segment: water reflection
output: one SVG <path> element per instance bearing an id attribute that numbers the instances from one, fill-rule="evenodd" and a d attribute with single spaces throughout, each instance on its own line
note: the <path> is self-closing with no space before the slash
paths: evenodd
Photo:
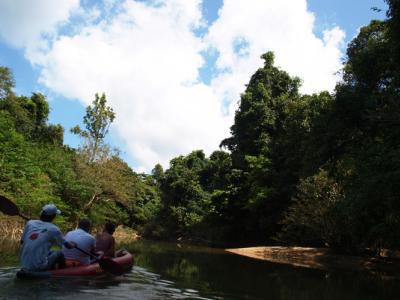
<path id="1" fill-rule="evenodd" d="M 18 264 L 19 242 L 15 240 L 11 240 L 3 238 L 0 237 L 0 267 L 5 266 L 14 266 Z"/>
<path id="2" fill-rule="evenodd" d="M 0 299 L 70 299 L 74 297 L 78 299 L 235 299 L 240 299 L 400 299 L 400 285 L 397 277 L 381 278 L 367 273 L 345 272 L 326 272 L 273 264 L 225 253 L 217 250 L 194 247 L 177 246 L 173 244 L 142 241 L 124 246 L 135 254 L 135 266 L 130 273 L 120 277 L 104 276 L 93 278 L 76 278 L 24 281 L 15 279 L 16 267 L 0 266 Z M 6 255 L 5 250 L 1 248 L 1 256 Z M 7 254 L 16 257 L 16 252 Z"/>
<path id="3" fill-rule="evenodd" d="M 199 291 L 204 296 L 209 298 L 238 299 L 384 299 L 400 299 L 399 277 L 389 277 L 383 278 L 369 273 L 336 271 L 329 272 L 269 263 L 209 249 L 183 246 L 179 247 L 175 245 L 142 241 L 143 242 L 130 245 L 131 249 L 136 255 L 137 264 L 150 271 L 156 272 L 164 278 L 175 282 L 176 286 L 183 289 L 189 287 Z"/>
<path id="4" fill-rule="evenodd" d="M 0 268 L 0 299 L 72 299 L 75 297 L 78 299 L 149 299 L 208 299 L 200 296 L 196 290 L 180 289 L 175 287 L 174 282 L 160 279 L 160 275 L 149 272 L 140 267 L 134 267 L 131 273 L 119 277 L 107 276 L 102 276 L 94 278 L 74 278 L 62 279 L 40 280 L 19 280 L 15 278 L 16 268 Z"/>

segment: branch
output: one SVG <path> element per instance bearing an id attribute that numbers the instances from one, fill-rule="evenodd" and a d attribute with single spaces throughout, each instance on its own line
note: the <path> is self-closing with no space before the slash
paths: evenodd
<path id="1" fill-rule="evenodd" d="M 93 204 L 96 199 L 98 196 L 98 194 L 94 193 L 92 197 L 88 203 L 86 204 L 85 205 L 83 209 L 83 213 L 84 212 L 88 211 Z"/>

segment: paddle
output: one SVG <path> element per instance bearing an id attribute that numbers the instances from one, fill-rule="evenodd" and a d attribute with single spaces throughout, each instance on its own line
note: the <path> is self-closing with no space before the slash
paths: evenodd
<path id="1" fill-rule="evenodd" d="M 100 258 L 100 259 L 94 255 L 76 246 L 75 248 L 81 252 L 95 259 L 95 261 L 99 263 L 100 267 L 104 270 L 114 275 L 122 275 L 125 271 L 122 266 L 117 263 L 110 258 Z"/>
<path id="2" fill-rule="evenodd" d="M 28 221 L 30 219 L 24 215 L 20 212 L 18 207 L 9 199 L 4 196 L 5 195 L 0 195 L 0 211 L 5 214 L 11 216 L 19 216 Z"/>
<path id="3" fill-rule="evenodd" d="M 78 247 L 75 247 L 76 249 L 89 256 L 96 259 L 102 269 L 114 275 L 121 275 L 124 271 L 121 265 L 120 265 L 109 258 L 100 258 L 100 259 Z M 5 214 L 11 216 L 19 216 L 27 221 L 31 220 L 21 213 L 17 205 L 5 196 L 0 194 L 0 211 Z"/>

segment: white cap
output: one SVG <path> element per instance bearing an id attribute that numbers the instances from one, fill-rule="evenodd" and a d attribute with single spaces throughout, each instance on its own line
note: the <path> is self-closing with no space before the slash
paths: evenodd
<path id="1" fill-rule="evenodd" d="M 58 215 L 62 212 L 53 204 L 48 204 L 44 206 L 43 205 L 42 212 L 43 214 L 48 215 Z"/>

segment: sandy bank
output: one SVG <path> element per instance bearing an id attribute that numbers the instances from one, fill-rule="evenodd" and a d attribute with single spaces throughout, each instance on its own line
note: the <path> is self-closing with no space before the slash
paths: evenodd
<path id="1" fill-rule="evenodd" d="M 268 261 L 276 263 L 289 264 L 295 266 L 318 269 L 335 269 L 358 270 L 380 271 L 400 274 L 400 260 L 392 257 L 399 255 L 396 253 L 392 254 L 385 252 L 382 257 L 369 257 L 342 255 L 333 253 L 330 249 L 320 248 L 288 247 L 275 247 L 253 247 L 245 248 L 225 249 L 228 252 L 249 257 Z"/>

